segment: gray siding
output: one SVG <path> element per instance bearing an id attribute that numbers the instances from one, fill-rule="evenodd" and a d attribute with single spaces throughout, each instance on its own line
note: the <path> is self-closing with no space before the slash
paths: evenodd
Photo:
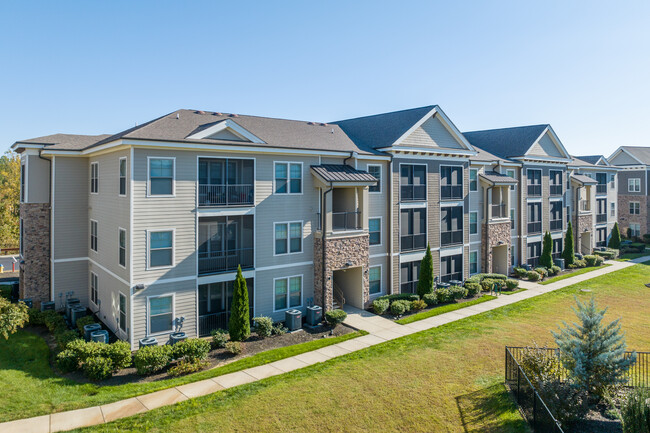
<path id="1" fill-rule="evenodd" d="M 28 155 L 26 160 L 27 180 L 26 178 L 27 190 L 26 202 L 33 203 L 48 203 L 50 199 L 49 195 L 50 175 L 50 165 L 47 160 L 45 160 L 35 155 Z"/>
<path id="2" fill-rule="evenodd" d="M 82 305 L 89 306 L 89 295 L 88 262 L 85 258 L 77 261 L 53 263 L 53 287 L 54 295 L 53 299 L 56 303 L 56 308 L 60 309 L 65 307 L 65 301 L 71 291 L 71 297 L 80 299 Z"/>
<path id="3" fill-rule="evenodd" d="M 284 310 L 274 311 L 274 279 L 298 275 L 302 275 L 302 305 L 299 309 L 305 314 L 307 305 L 314 305 L 314 269 L 312 264 L 308 265 L 295 266 L 272 269 L 264 271 L 256 271 L 255 276 L 254 288 L 255 292 L 255 305 L 254 309 L 257 316 L 263 315 L 272 317 L 274 321 L 284 321 L 285 315 Z"/>
<path id="4" fill-rule="evenodd" d="M 121 339 L 128 340 L 129 336 L 129 315 L 130 293 L 130 287 L 100 267 L 90 262 L 87 266 L 88 276 L 86 284 L 87 288 L 88 306 L 100 319 L 105 325 Z M 126 297 L 127 301 L 127 332 L 122 332 L 119 328 L 119 293 L 123 293 Z M 92 303 L 90 296 L 90 272 L 97 274 L 98 288 L 98 297 L 99 301 L 98 305 Z"/>
<path id="5" fill-rule="evenodd" d="M 87 257 L 89 245 L 88 190 L 88 164 L 87 159 L 56 156 L 54 165 L 55 169 L 54 225 L 53 229 L 54 237 L 54 252 L 53 256 L 54 260 L 69 258 Z"/>

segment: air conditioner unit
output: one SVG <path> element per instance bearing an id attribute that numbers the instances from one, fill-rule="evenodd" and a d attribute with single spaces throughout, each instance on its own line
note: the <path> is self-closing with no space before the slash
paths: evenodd
<path id="1" fill-rule="evenodd" d="M 294 331 L 302 328 L 302 314 L 300 310 L 290 309 L 285 312 L 285 325 L 290 331 Z"/>
<path id="2" fill-rule="evenodd" d="M 84 331 L 84 338 L 86 341 L 90 341 L 90 337 L 93 332 L 101 330 L 101 324 L 97 323 L 92 323 L 94 324 L 85 325 L 83 329 Z"/>
<path id="3" fill-rule="evenodd" d="M 187 339 L 187 334 L 184 332 L 175 332 L 170 335 L 169 342 L 172 345 L 176 343 Z"/>
<path id="4" fill-rule="evenodd" d="M 76 306 L 80 305 L 80 300 L 76 298 L 70 298 L 66 300 L 66 310 L 65 308 L 66 316 L 70 319 L 71 317 L 71 309 Z"/>
<path id="5" fill-rule="evenodd" d="M 322 307 L 315 305 L 313 306 L 307 307 L 307 311 L 306 318 L 307 324 L 311 326 L 316 326 L 322 322 Z"/>
<path id="6" fill-rule="evenodd" d="M 80 306 L 76 306 L 76 307 L 71 308 L 71 311 L 70 322 L 73 327 L 76 327 L 76 323 L 78 319 L 87 315 L 87 312 L 85 307 Z"/>
<path id="7" fill-rule="evenodd" d="M 23 302 L 28 308 L 32 308 L 33 306 L 33 302 L 31 298 L 26 298 L 24 299 L 19 299 L 18 302 Z"/>
<path id="8" fill-rule="evenodd" d="M 55 302 L 51 301 L 46 301 L 48 302 L 42 302 L 41 305 L 41 311 L 45 311 L 50 310 L 54 311 L 55 309 Z"/>
<path id="9" fill-rule="evenodd" d="M 108 331 L 104 330 L 98 330 L 100 331 L 95 331 L 90 334 L 91 341 L 103 343 L 108 343 L 109 341 Z"/>
<path id="10" fill-rule="evenodd" d="M 154 337 L 147 337 L 149 338 L 144 338 L 139 340 L 139 347 L 140 349 L 144 347 L 153 346 L 157 346 L 158 344 L 157 339 Z"/>

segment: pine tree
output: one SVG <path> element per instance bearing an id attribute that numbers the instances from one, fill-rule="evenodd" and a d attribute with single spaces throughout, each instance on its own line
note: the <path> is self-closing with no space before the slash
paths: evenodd
<path id="1" fill-rule="evenodd" d="M 433 293 L 433 263 L 432 256 L 429 243 L 424 257 L 421 262 L 420 267 L 417 286 L 417 293 L 421 299 L 427 294 Z"/>
<path id="2" fill-rule="evenodd" d="M 565 261 L 565 266 L 567 266 L 574 263 L 575 258 L 574 251 L 574 243 L 572 225 L 569 221 L 564 244 L 564 249 L 562 255 Z"/>
<path id="3" fill-rule="evenodd" d="M 615 224 L 613 228 L 609 242 L 608 247 L 614 249 L 620 249 L 620 247 L 621 237 L 620 232 L 617 221 Z"/>
<path id="4" fill-rule="evenodd" d="M 540 265 L 549 268 L 553 265 L 552 251 L 552 247 L 553 241 L 549 232 L 547 231 L 544 236 L 543 240 L 543 244 L 542 253 L 540 259 Z"/>
<path id="5" fill-rule="evenodd" d="M 245 341 L 250 335 L 249 304 L 248 292 L 246 282 L 242 274 L 241 267 L 239 265 L 234 286 L 229 327 L 230 340 L 234 341 Z"/>
<path id="6" fill-rule="evenodd" d="M 570 325 L 563 321 L 564 328 L 552 333 L 560 350 L 561 361 L 578 387 L 587 392 L 592 396 L 602 397 L 607 390 L 612 386 L 624 383 L 626 371 L 636 362 L 636 351 L 629 357 L 625 357 L 626 347 L 624 335 L 621 331 L 620 318 L 606 325 L 601 322 L 608 309 L 599 310 L 593 298 L 587 303 L 582 303 L 576 298 L 577 308 L 573 308 L 580 322 Z"/>

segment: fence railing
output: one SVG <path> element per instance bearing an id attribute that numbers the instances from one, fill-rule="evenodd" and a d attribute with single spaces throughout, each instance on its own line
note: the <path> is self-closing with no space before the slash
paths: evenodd
<path id="1" fill-rule="evenodd" d="M 207 252 L 199 252 L 199 274 L 205 274 L 222 272 L 236 270 L 241 265 L 242 269 L 253 268 L 254 248 L 244 248 L 234 250 Z"/>
<path id="2" fill-rule="evenodd" d="M 441 199 L 463 199 L 463 184 L 459 185 L 441 185 Z"/>
<path id="3" fill-rule="evenodd" d="M 562 195 L 562 185 L 552 184 L 551 184 L 549 190 L 550 188 L 550 195 L 553 196 L 558 196 Z"/>
<path id="4" fill-rule="evenodd" d="M 492 204 L 491 206 L 492 214 L 492 218 L 505 218 L 509 217 L 508 213 L 507 212 L 506 205 L 502 203 L 503 204 Z"/>
<path id="5" fill-rule="evenodd" d="M 401 185 L 400 190 L 400 197 L 401 201 L 419 201 L 426 200 L 426 185 Z"/>
<path id="6" fill-rule="evenodd" d="M 199 184 L 199 206 L 230 206 L 253 205 L 254 186 L 250 184 Z"/>
<path id="7" fill-rule="evenodd" d="M 332 212 L 332 230 L 335 231 L 358 230 L 361 229 L 361 213 L 357 211 L 350 212 Z"/>
<path id="8" fill-rule="evenodd" d="M 596 187 L 596 193 L 599 194 L 606 194 L 607 192 L 607 184 L 597 184 Z"/>
<path id="9" fill-rule="evenodd" d="M 541 196 L 542 192 L 541 184 L 529 184 L 527 189 L 528 195 L 528 196 L 533 197 L 537 197 Z"/>
<path id="10" fill-rule="evenodd" d="M 229 325 L 230 311 L 224 311 L 222 312 L 199 315 L 199 337 L 205 337 L 210 335 L 212 330 L 218 329 L 222 329 L 227 330 Z M 252 320 L 253 314 L 253 310 L 251 307 L 249 310 L 249 319 Z"/>

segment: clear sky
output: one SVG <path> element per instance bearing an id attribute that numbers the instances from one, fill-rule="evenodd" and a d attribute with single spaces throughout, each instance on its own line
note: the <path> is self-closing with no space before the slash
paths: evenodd
<path id="1" fill-rule="evenodd" d="M 571 154 L 610 154 L 619 145 L 650 145 L 646 132 L 650 111 L 650 2 L 544 1 L 271 1 L 5 1 L 0 2 L 0 151 L 18 140 L 60 132 L 87 134 L 114 133 L 180 108 L 198 109 L 316 121 L 329 121 L 438 103 L 462 131 L 550 122 Z"/>

